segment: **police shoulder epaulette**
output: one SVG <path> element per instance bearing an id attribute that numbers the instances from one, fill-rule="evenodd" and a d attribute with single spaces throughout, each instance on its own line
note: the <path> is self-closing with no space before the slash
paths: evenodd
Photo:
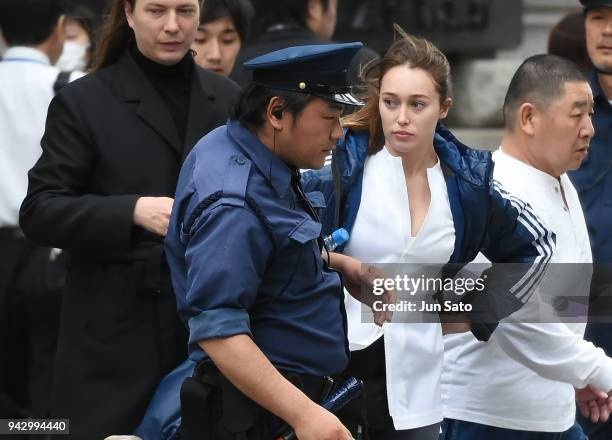
<path id="1" fill-rule="evenodd" d="M 222 192 L 223 203 L 229 204 L 240 207 L 244 207 L 246 202 L 246 192 L 251 165 L 251 161 L 242 154 L 238 154 L 231 157 L 230 158 L 224 177 Z"/>

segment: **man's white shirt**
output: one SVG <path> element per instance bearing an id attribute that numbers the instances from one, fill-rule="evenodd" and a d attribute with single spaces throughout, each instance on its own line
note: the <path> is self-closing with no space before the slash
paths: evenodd
<path id="1" fill-rule="evenodd" d="M 18 214 L 21 203 L 27 192 L 27 173 L 41 155 L 40 141 L 43 134 L 48 107 L 54 95 L 53 87 L 60 70 L 50 65 L 48 57 L 43 53 L 35 49 L 27 47 L 14 47 L 7 50 L 0 64 L 0 227 L 12 227 L 18 225 Z M 74 79 L 84 74 L 80 72 L 74 72 L 69 79 Z"/>
<path id="2" fill-rule="evenodd" d="M 494 177 L 507 191 L 530 204 L 536 213 L 556 235 L 556 244 L 551 263 L 586 263 L 581 265 L 551 264 L 536 292 L 524 307 L 501 322 L 488 343 L 479 342 L 469 333 L 445 336 L 445 351 L 442 378 L 442 394 L 445 417 L 510 429 L 550 432 L 564 432 L 575 423 L 575 387 L 580 389 L 591 383 L 606 392 L 612 389 L 612 359 L 606 357 L 603 351 L 583 339 L 585 323 L 562 323 L 549 317 L 556 312 L 553 302 L 555 296 L 564 294 L 587 297 L 590 283 L 592 259 L 587 229 L 577 193 L 567 175 L 563 174 L 559 180 L 498 150 L 492 155 L 495 162 Z M 567 271 L 575 271 L 571 276 L 567 276 Z"/>

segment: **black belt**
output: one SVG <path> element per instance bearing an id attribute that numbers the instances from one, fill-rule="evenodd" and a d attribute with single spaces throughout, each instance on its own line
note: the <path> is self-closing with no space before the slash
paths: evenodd
<path id="1" fill-rule="evenodd" d="M 0 227 L 0 240 L 11 240 L 25 238 L 25 236 L 21 228 L 17 227 Z"/>
<path id="2" fill-rule="evenodd" d="M 181 391 L 182 432 L 185 439 L 210 440 L 220 440 L 271 439 L 287 428 L 283 421 L 266 411 L 242 393 L 225 378 L 211 361 L 207 360 L 197 365 L 193 378 L 187 378 L 183 384 Z M 304 392 L 312 400 L 319 402 L 330 392 L 332 383 L 326 378 L 282 371 L 280 373 Z"/>
<path id="3" fill-rule="evenodd" d="M 330 392 L 333 385 L 332 378 L 326 377 L 314 376 L 300 373 L 290 372 L 283 370 L 278 370 L 282 375 L 311 399 L 316 402 L 320 402 L 325 399 Z M 206 375 L 223 375 L 212 361 L 204 361 L 197 366 L 193 376 L 200 379 Z"/>

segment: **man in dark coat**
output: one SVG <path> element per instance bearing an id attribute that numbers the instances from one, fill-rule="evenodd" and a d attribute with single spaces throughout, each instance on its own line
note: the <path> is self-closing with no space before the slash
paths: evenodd
<path id="1" fill-rule="evenodd" d="M 280 2 L 273 0 L 259 0 L 253 3 L 257 10 L 257 21 L 254 31 L 254 35 L 259 35 L 252 44 L 242 49 L 230 77 L 243 87 L 251 81 L 251 72 L 242 67 L 244 62 L 260 55 L 280 49 L 292 46 L 319 44 L 329 43 L 335 30 L 337 14 L 337 0 L 284 0 Z M 361 67 L 378 55 L 370 49 L 362 48 L 356 55 L 351 62 L 348 69 L 348 80 L 353 85 L 361 84 L 359 77 Z"/>
<path id="2" fill-rule="evenodd" d="M 238 87 L 227 79 L 196 67 L 189 49 L 198 28 L 199 0 L 116 0 L 110 17 L 97 49 L 97 67 L 94 73 L 62 89 L 50 105 L 45 133 L 42 140 L 42 156 L 29 174 L 29 189 L 20 211 L 21 226 L 28 237 L 39 244 L 70 250 L 72 255 L 62 309 L 52 408 L 52 416 L 69 418 L 71 439 L 98 439 L 110 434 L 131 433 L 139 422 L 160 379 L 186 357 L 186 331 L 178 318 L 163 248 L 178 175 L 182 162 L 198 139 L 224 122 Z"/>
<path id="3" fill-rule="evenodd" d="M 579 0 L 584 7 L 586 49 L 594 67 L 589 74 L 589 78 L 595 102 L 593 121 L 595 135 L 590 143 L 588 155 L 580 168 L 569 174 L 578 192 L 588 228 L 592 251 L 594 267 L 589 308 L 589 320 L 584 337 L 605 350 L 608 356 L 612 355 L 612 295 L 612 240 L 610 232 L 612 225 L 612 103 L 612 55 L 609 48 L 612 43 L 612 0 Z M 591 440 L 606 440 L 612 438 L 612 422 L 602 424 L 591 423 L 585 417 L 579 417 L 580 423 Z M 598 418 L 591 412 L 591 420 L 596 422 Z"/>

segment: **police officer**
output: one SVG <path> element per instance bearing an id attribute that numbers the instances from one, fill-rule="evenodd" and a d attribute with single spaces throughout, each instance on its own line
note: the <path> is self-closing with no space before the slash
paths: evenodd
<path id="1" fill-rule="evenodd" d="M 245 64 L 253 73 L 253 82 L 242 93 L 227 125 L 216 129 L 201 140 L 188 157 L 181 172 L 165 246 L 180 313 L 189 329 L 189 356 L 200 361 L 194 380 L 185 382 L 182 392 L 183 433 L 187 438 L 222 439 L 270 439 L 282 429 L 282 420 L 295 429 L 299 439 L 351 439 L 350 433 L 335 416 L 316 404 L 327 387 L 324 377 L 344 371 L 349 359 L 342 288 L 339 274 L 329 268 L 322 256 L 321 225 L 315 208 L 322 207 L 320 193 L 304 194 L 299 181 L 299 168 L 320 168 L 343 134 L 339 120 L 345 104 L 358 104 L 347 86 L 345 70 L 362 43 L 292 47 L 258 57 Z"/>
<path id="2" fill-rule="evenodd" d="M 595 102 L 595 112 L 593 118 L 595 134 L 591 141 L 588 156 L 579 169 L 569 174 L 578 192 L 585 216 L 590 238 L 594 265 L 594 269 L 589 310 L 590 315 L 585 337 L 597 346 L 604 348 L 608 356 L 612 355 L 612 306 L 610 287 L 612 280 L 612 273 L 609 269 L 612 262 L 612 190 L 612 107 L 610 101 L 612 97 L 612 0 L 581 0 L 585 13 L 586 44 L 589 57 L 594 67 L 589 76 Z M 612 439 L 612 424 L 594 425 L 582 418 L 581 423 L 592 440 Z"/>

